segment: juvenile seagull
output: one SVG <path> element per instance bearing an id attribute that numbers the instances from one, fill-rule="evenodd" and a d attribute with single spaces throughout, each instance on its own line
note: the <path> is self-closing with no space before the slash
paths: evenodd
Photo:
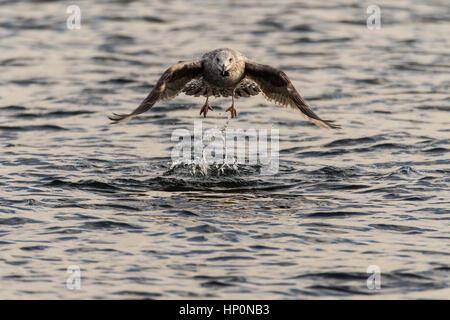
<path id="1" fill-rule="evenodd" d="M 119 123 L 127 121 L 142 113 L 148 111 L 157 101 L 172 98 L 182 92 L 188 95 L 206 97 L 206 101 L 200 111 L 200 115 L 206 116 L 209 110 L 214 110 L 208 102 L 210 96 L 221 97 L 232 97 L 232 104 L 226 111 L 231 113 L 231 117 L 236 117 L 237 113 L 235 105 L 235 98 L 253 96 L 261 92 L 267 100 L 272 101 L 280 105 L 298 110 L 309 120 L 318 125 L 326 128 L 339 129 L 339 125 L 335 124 L 330 120 L 323 120 L 313 112 L 297 91 L 285 73 L 280 70 L 267 65 L 257 63 L 248 59 L 241 53 L 228 48 L 222 48 L 205 53 L 201 59 L 175 64 L 164 72 L 153 89 L 139 106 L 131 114 L 115 114 L 108 116 L 112 123 Z"/>

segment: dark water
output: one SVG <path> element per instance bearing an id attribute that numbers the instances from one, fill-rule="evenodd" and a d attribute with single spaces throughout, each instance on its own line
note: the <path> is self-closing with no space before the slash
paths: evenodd
<path id="1" fill-rule="evenodd" d="M 450 47 L 450 13 L 447 1 L 380 1 L 382 29 L 370 31 L 366 26 L 368 2 L 354 0 L 325 2 L 284 0 L 276 3 L 253 1 L 133 1 L 77 1 L 81 9 L 81 30 L 66 29 L 68 1 L 1 1 L 0 13 L 0 298 L 76 298 L 230 298 L 243 299 L 354 298 L 450 298 L 450 236 L 450 101 L 449 97 Z M 216 108 L 203 123 L 204 128 L 277 128 L 280 133 L 280 156 L 279 173 L 267 176 L 260 175 L 257 166 L 242 165 L 219 174 L 212 166 L 207 174 L 193 173 L 192 166 L 171 166 L 172 131 L 182 128 L 192 131 L 203 100 L 184 96 L 157 105 L 151 111 L 124 125 L 109 126 L 106 114 L 130 111 L 143 99 L 164 69 L 180 60 L 191 59 L 211 49 L 225 46 L 235 48 L 253 59 L 282 68 L 321 117 L 336 120 L 344 128 L 340 132 L 321 129 L 304 121 L 298 113 L 277 107 L 258 96 L 237 101 L 238 117 L 227 122 L 228 99 L 212 101 Z M 73 264 L 81 268 L 81 290 L 66 289 L 67 268 Z M 381 289 L 367 289 L 368 266 L 377 265 L 381 272 Z"/>

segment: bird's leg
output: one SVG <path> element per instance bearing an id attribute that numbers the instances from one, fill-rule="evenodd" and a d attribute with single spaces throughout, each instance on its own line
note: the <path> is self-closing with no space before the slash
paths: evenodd
<path id="1" fill-rule="evenodd" d="M 226 111 L 226 112 L 230 111 L 232 119 L 233 118 L 237 116 L 237 111 L 235 107 L 234 97 L 235 93 L 235 90 L 233 90 L 232 95 L 232 104 Z"/>
<path id="2" fill-rule="evenodd" d="M 209 97 L 209 95 L 206 100 L 204 105 L 203 106 L 200 111 L 200 115 L 204 114 L 204 116 L 205 118 L 207 114 L 210 109 L 212 111 L 213 109 L 211 105 L 209 105 L 208 101 Z"/>

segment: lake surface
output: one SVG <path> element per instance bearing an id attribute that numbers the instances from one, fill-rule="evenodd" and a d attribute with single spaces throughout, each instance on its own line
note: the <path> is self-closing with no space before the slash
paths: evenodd
<path id="1" fill-rule="evenodd" d="M 355 0 L 320 2 L 314 1 L 163 1 L 76 1 L 81 10 L 81 29 L 67 29 L 67 7 L 74 3 L 62 1 L 0 1 L 0 298 L 7 299 L 325 299 L 332 298 L 407 299 L 450 298 L 450 92 L 450 10 L 447 1 L 377 1 L 381 9 L 381 29 L 371 31 L 366 25 L 368 2 Z M 320 117 L 336 120 L 343 130 L 325 130 L 305 121 L 297 111 L 278 107 L 261 96 L 237 99 L 238 118 L 228 120 L 230 99 L 211 100 L 214 109 L 205 120 L 198 115 L 205 99 L 184 96 L 158 103 L 152 110 L 125 124 L 110 125 L 107 114 L 131 112 L 145 97 L 165 69 L 181 60 L 188 60 L 219 47 L 232 47 L 256 61 L 282 69 Z M 279 129 L 279 165 L 277 174 L 262 175 L 257 165 L 243 164 L 220 171 L 215 166 L 172 165 L 173 133 L 176 129 L 194 130 L 194 122 L 202 120 L 203 128 Z M 366 285 L 369 277 L 380 280 L 378 289 Z M 74 278 L 80 270 L 80 288 Z"/>

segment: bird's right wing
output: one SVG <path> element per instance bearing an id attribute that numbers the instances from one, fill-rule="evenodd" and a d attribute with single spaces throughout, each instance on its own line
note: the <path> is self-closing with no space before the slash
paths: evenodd
<path id="1" fill-rule="evenodd" d="M 153 89 L 138 107 L 131 114 L 114 114 L 108 117 L 112 122 L 112 124 L 129 121 L 136 116 L 149 110 L 157 101 L 174 97 L 182 90 L 185 84 L 192 80 L 201 76 L 203 69 L 203 60 L 197 60 L 189 62 L 181 62 L 172 66 L 164 72 Z"/>
<path id="2" fill-rule="evenodd" d="M 329 120 L 324 120 L 314 113 L 304 99 L 300 95 L 284 72 L 270 66 L 257 63 L 250 61 L 246 61 L 245 68 L 245 77 L 255 82 L 260 88 L 263 94 L 268 100 L 272 100 L 281 105 L 290 107 L 299 111 L 309 120 L 319 126 L 334 129 L 340 129 L 339 125 L 332 123 L 335 121 Z"/>

